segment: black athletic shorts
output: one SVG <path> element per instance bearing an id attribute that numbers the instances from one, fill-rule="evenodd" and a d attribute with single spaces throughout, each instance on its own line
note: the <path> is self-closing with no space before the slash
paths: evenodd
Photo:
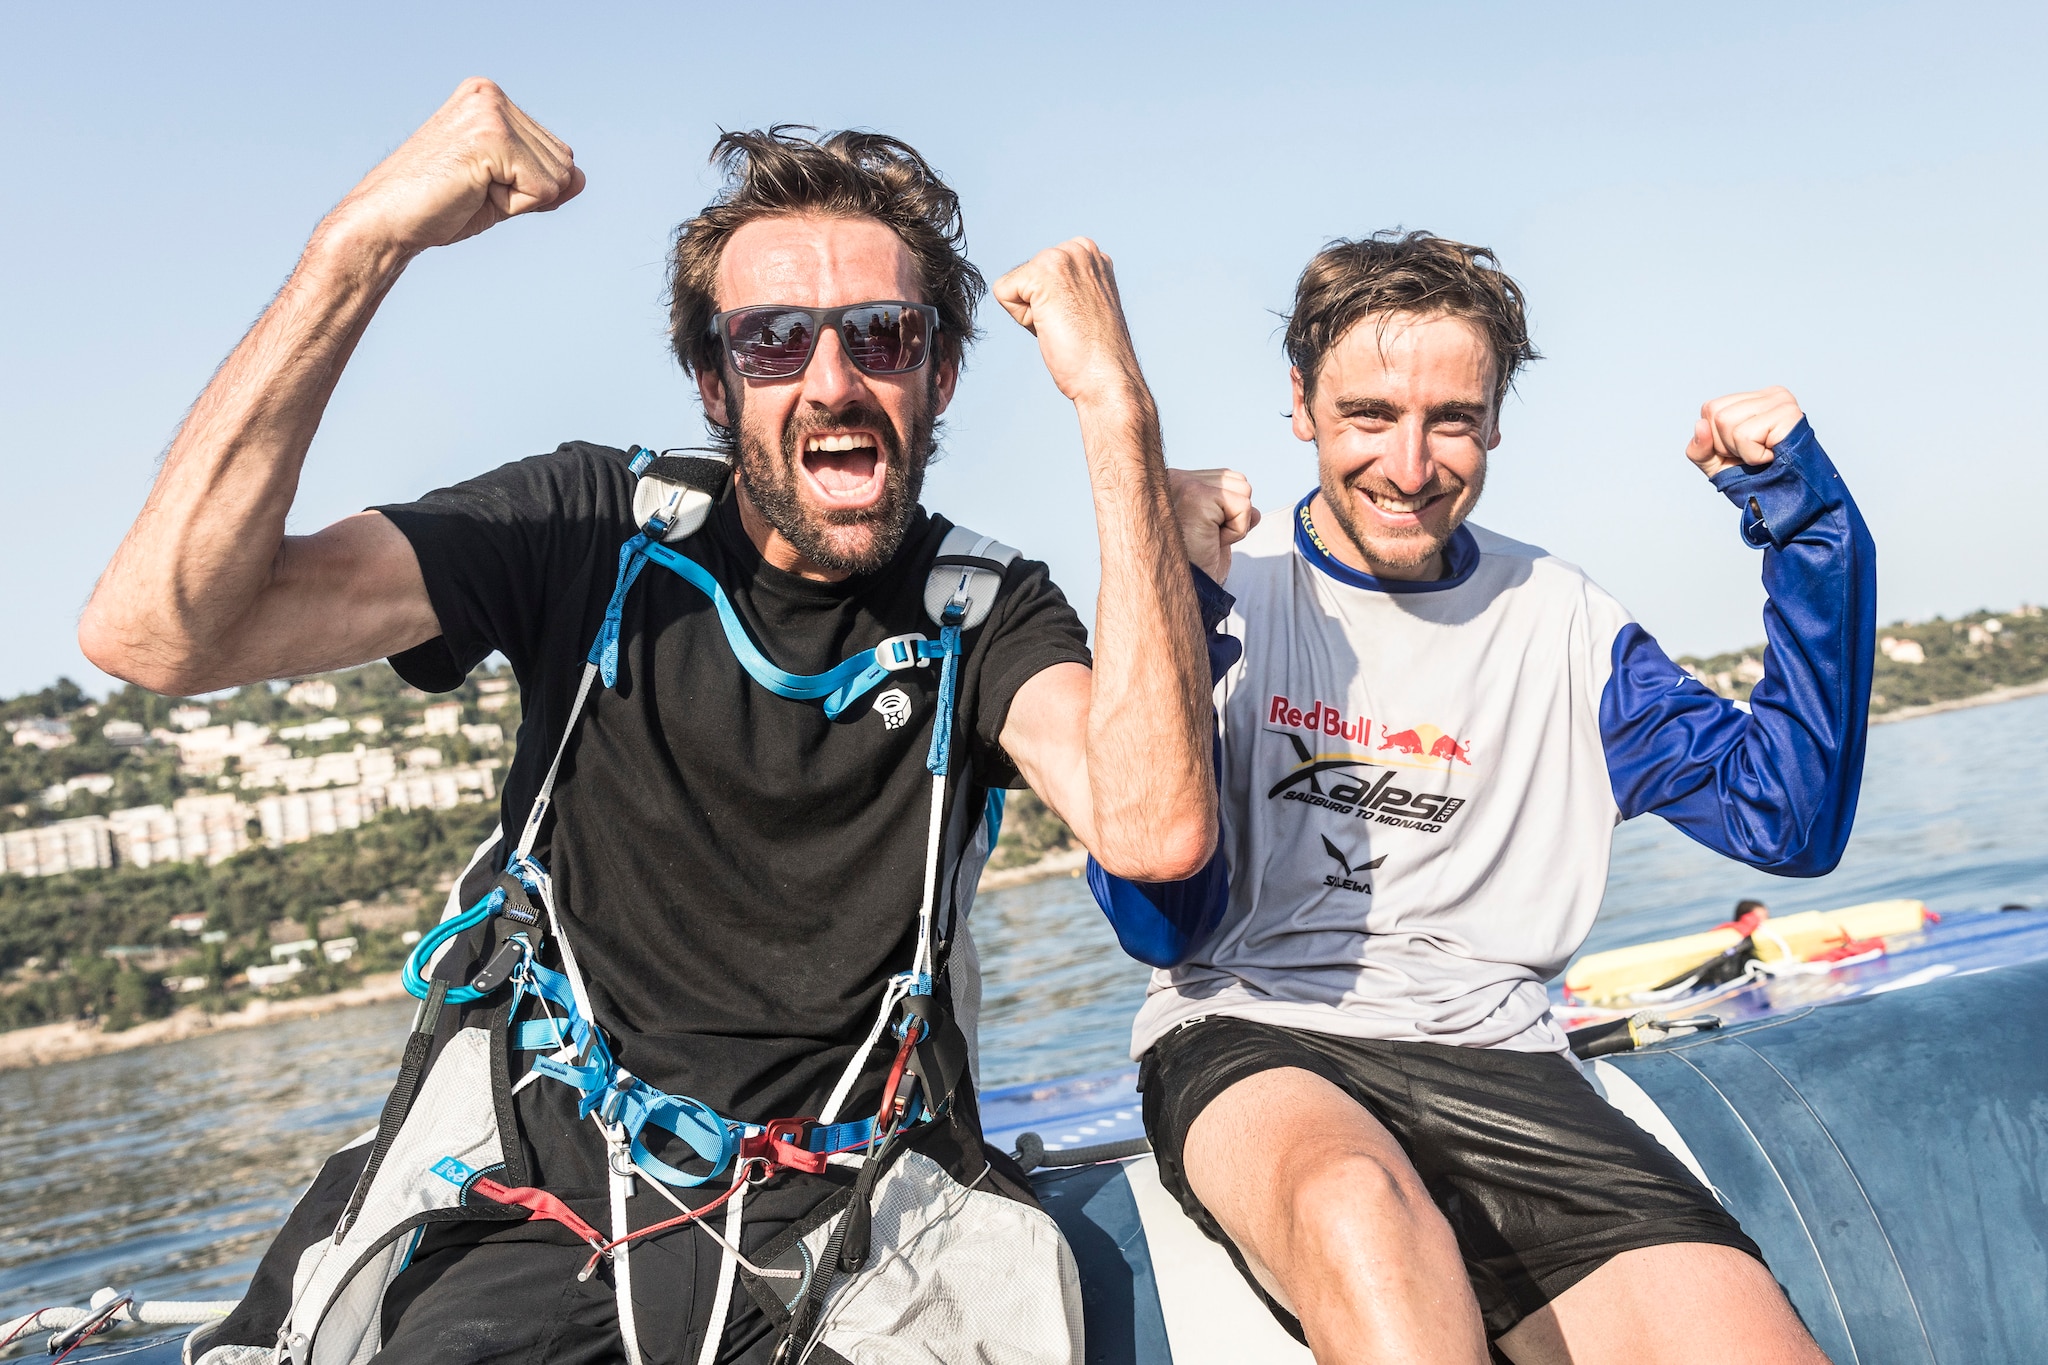
<path id="1" fill-rule="evenodd" d="M 1395 1136 L 1455 1233 L 1488 1334 L 1496 1339 L 1620 1252 L 1673 1242 L 1729 1245 L 1762 1260 L 1758 1247 L 1680 1161 L 1634 1122 L 1603 1100 L 1564 1055 L 1336 1037 L 1213 1015 L 1185 1024 L 1156 1043 L 1141 1062 L 1143 1114 L 1162 1182 L 1207 1236 L 1221 1244 L 1284 1327 L 1300 1339 L 1300 1323 L 1258 1286 L 1240 1254 L 1190 1189 L 1180 1162 L 1189 1128 L 1206 1106 L 1234 1083 L 1267 1069 L 1299 1068 L 1325 1078 L 1355 1100 Z"/>

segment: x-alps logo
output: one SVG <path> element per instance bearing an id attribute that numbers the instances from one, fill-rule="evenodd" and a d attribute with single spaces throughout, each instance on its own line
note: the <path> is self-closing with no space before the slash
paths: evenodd
<path id="1" fill-rule="evenodd" d="M 908 721 L 913 704 L 907 694 L 899 688 L 892 687 L 877 694 L 873 706 L 875 711 L 882 716 L 885 729 L 892 730 L 901 727 Z"/>
<path id="2" fill-rule="evenodd" d="M 1326 854 L 1342 872 L 1325 875 L 1323 880 L 1326 887 L 1358 894 L 1372 894 L 1372 885 L 1354 878 L 1362 878 L 1364 873 L 1378 869 L 1385 863 L 1387 854 L 1353 866 L 1348 855 L 1327 836 L 1320 836 Z"/>
<path id="3" fill-rule="evenodd" d="M 1467 805 L 1469 800 L 1441 791 L 1410 790 L 1395 780 L 1418 787 L 1425 785 L 1372 755 L 1357 753 L 1317 755 L 1299 735 L 1278 731 L 1290 744 L 1298 761 L 1267 793 L 1268 799 L 1296 803 L 1343 817 L 1430 834 L 1440 833 Z M 1445 780 L 1440 776 L 1427 785 L 1440 786 Z"/>

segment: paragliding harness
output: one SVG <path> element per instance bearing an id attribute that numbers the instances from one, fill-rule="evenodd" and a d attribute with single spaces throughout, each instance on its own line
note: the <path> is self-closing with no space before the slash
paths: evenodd
<path id="1" fill-rule="evenodd" d="M 487 840 L 455 886 L 448 915 L 415 946 L 402 971 L 405 988 L 422 1002 L 380 1125 L 329 1162 L 370 1144 L 333 1234 L 303 1249 L 275 1349 L 219 1346 L 204 1356 L 209 1365 L 283 1356 L 299 1364 L 366 1361 L 381 1343 L 378 1304 L 428 1225 L 457 1218 L 553 1220 L 593 1248 L 579 1279 L 609 1263 L 627 1362 L 643 1361 L 633 1317 L 631 1243 L 693 1222 L 723 1246 L 701 1365 L 715 1359 L 739 1268 L 780 1307 L 778 1363 L 812 1354 L 832 1290 L 869 1267 L 882 1209 L 885 1242 L 913 1235 L 935 1248 L 961 1234 L 929 1229 L 956 1217 L 965 1199 L 1000 1198 L 963 1187 L 906 1145 L 916 1133 L 952 1117 L 969 1071 L 968 1045 L 939 986 L 947 967 L 936 923 L 948 829 L 948 784 L 962 635 L 987 619 L 1015 550 L 957 526 L 948 533 L 928 577 L 923 601 L 939 636 L 896 635 L 816 676 L 780 671 L 754 646 L 717 579 L 674 547 L 698 529 L 731 476 L 726 459 L 632 448 L 637 531 L 620 549 L 616 582 L 554 755 L 504 869 L 473 904 L 456 909 L 481 860 L 500 840 Z M 889 979 L 873 1024 L 817 1116 L 741 1122 L 689 1096 L 666 1093 L 619 1065 L 598 1022 L 546 868 L 534 853 L 563 759 L 596 684 L 616 685 L 622 613 L 630 588 L 649 562 L 675 572 L 710 597 L 735 656 L 757 683 L 783 697 L 820 700 L 834 718 L 896 671 L 938 665 L 940 692 L 926 764 L 933 790 L 915 954 L 910 969 Z M 611 1228 L 607 1237 L 549 1192 L 492 1178 L 525 1170 L 509 1098 L 538 1081 L 564 1084 L 578 1092 L 577 1115 L 598 1127 L 608 1152 Z M 858 1170 L 849 1197 L 828 1198 L 815 1225 L 770 1244 L 764 1265 L 740 1253 L 741 1211 L 748 1188 L 786 1169 L 818 1176 L 834 1165 Z M 1078 1285 L 1067 1250 L 1053 1230 L 1059 1285 L 1046 1322 L 1043 1304 L 991 1329 L 1038 1339 L 1048 1362 L 1079 1358 Z M 841 1115 L 885 1028 L 897 1041 L 878 1111 L 848 1119 Z M 1037 1209 L 1007 1201 L 969 1240 L 1042 1240 L 1051 1223 Z M 497 947 L 467 981 L 448 980 L 442 958 L 455 941 L 482 929 Z M 485 1028 L 461 1027 L 435 1051 L 449 1007 L 471 1006 L 510 986 L 510 999 Z M 676 1206 L 679 1216 L 633 1230 L 626 1202 L 641 1179 Z M 991 791 L 970 851 L 985 859 L 998 833 L 1002 793 Z M 693 1210 L 672 1191 L 727 1180 L 724 1193 Z M 508 1054 L 540 1053 L 524 1077 L 510 1081 Z M 856 1333 L 888 1335 L 888 1291 L 881 1293 L 882 1319 Z M 560 971 L 542 964 L 542 946 L 552 933 Z M 1046 1226 L 1013 1226 L 1018 1214 L 1036 1215 Z M 928 1186 L 935 1178 L 949 1186 L 935 1203 Z M 990 1259 L 984 1246 L 962 1259 Z M 722 1209 L 722 1233 L 707 1217 Z"/>

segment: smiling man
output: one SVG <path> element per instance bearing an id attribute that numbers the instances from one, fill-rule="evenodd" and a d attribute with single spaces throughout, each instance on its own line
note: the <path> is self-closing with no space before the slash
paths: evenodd
<path id="1" fill-rule="evenodd" d="M 1138 878 L 1184 877 L 1215 847 L 1206 677 L 1194 591 L 1169 504 L 1156 412 L 1136 362 L 1107 257 L 1083 239 L 1041 253 L 994 289 L 1075 408 L 1105 550 L 1092 662 L 1080 623 L 1039 562 L 921 509 L 918 496 L 983 293 L 951 189 L 903 142 L 875 134 L 734 133 L 718 142 L 725 190 L 678 231 L 672 264 L 671 342 L 700 397 L 717 449 L 654 454 L 578 443 L 296 538 L 283 533 L 304 458 L 351 350 L 413 256 L 573 198 L 585 181 L 568 148 L 484 81 L 469 82 L 323 221 L 286 286 L 196 403 L 83 619 L 80 639 L 100 667 L 157 691 L 187 694 L 387 657 L 418 688 L 445 692 L 496 650 L 521 684 L 521 744 L 504 786 L 503 833 L 481 848 L 406 974 L 423 1006 L 380 1128 L 334 1156 L 277 1241 L 208 1359 L 460 1361 L 982 1359 L 1067 1365 L 1081 1356 L 1072 1258 L 1014 1169 L 980 1142 L 972 1072 L 978 973 L 966 917 L 1008 787 L 1029 781 L 1105 865 Z"/>
<path id="2" fill-rule="evenodd" d="M 1600 906 L 1615 823 L 1653 810 L 1711 849 L 1778 875 L 1818 876 L 1835 866 L 1850 832 L 1860 780 L 1874 632 L 1874 550 L 1853 501 L 1788 391 L 1737 393 L 1705 404 L 1685 454 L 1741 512 L 1741 535 L 1762 552 L 1769 648 L 1746 710 L 1689 679 L 1618 604 L 1570 563 L 1469 523 L 1500 435 L 1500 406 L 1519 367 L 1533 358 L 1520 290 L 1485 250 L 1414 232 L 1333 243 L 1303 272 L 1287 331 L 1297 437 L 1316 446 L 1319 486 L 1261 523 L 1241 474 L 1175 471 L 1176 501 L 1191 558 L 1209 577 L 1207 610 L 1229 617 L 1218 639 L 1223 877 L 1163 887 L 1091 877 L 1125 944 L 1159 968 L 1134 1030 L 1146 1119 L 1164 1182 L 1320 1361 L 1486 1362 L 1490 1345 L 1517 1362 L 1821 1361 L 1750 1239 L 1677 1159 L 1595 1093 L 1570 1055 L 1544 989 L 1585 939 Z M 1597 516 L 1631 515 L 1627 489 L 1585 487 L 1584 504 Z"/>

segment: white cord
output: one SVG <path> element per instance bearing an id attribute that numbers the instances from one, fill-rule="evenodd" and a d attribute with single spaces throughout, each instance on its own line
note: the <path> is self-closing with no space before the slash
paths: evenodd
<path id="1" fill-rule="evenodd" d="M 116 1312 L 110 1320 L 153 1325 L 194 1325 L 226 1317 L 238 1306 L 239 1300 L 219 1301 L 163 1301 L 131 1302 Z M 88 1320 L 116 1296 L 111 1289 L 103 1289 L 93 1297 L 99 1302 L 91 1307 L 50 1307 L 0 1322 L 0 1339 L 42 1328 L 66 1329 Z M 7 1349 L 25 1344 L 17 1338 Z"/>

